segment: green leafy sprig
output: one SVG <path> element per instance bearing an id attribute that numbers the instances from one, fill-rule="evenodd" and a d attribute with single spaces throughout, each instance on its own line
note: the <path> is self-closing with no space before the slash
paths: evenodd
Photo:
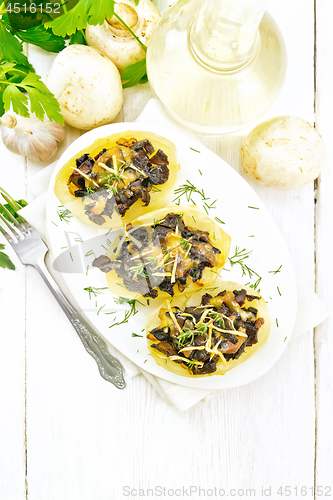
<path id="1" fill-rule="evenodd" d="M 15 266 L 11 260 L 8 256 L 8 255 L 1 251 L 0 252 L 0 268 L 7 268 L 11 270 L 15 270 Z M 1 244 L 0 245 L 0 250 L 4 250 L 5 249 L 5 245 Z"/>

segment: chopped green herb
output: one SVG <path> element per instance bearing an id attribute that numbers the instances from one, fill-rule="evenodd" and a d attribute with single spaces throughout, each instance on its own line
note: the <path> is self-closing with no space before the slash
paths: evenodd
<path id="1" fill-rule="evenodd" d="M 74 240 L 75 242 L 79 243 L 83 243 L 82 237 L 77 233 L 72 231 L 67 232 L 70 234 L 74 234 L 77 235 Z"/>
<path id="2" fill-rule="evenodd" d="M 67 223 L 68 225 L 70 222 L 70 220 L 73 216 L 69 209 L 65 208 L 63 209 L 62 209 L 57 212 L 59 217 L 60 221 L 63 221 Z"/>
<path id="3" fill-rule="evenodd" d="M 279 287 L 277 287 L 278 292 L 281 297 L 282 295 L 280 291 Z"/>
<path id="4" fill-rule="evenodd" d="M 282 267 L 282 265 L 280 265 L 280 267 L 275 271 L 269 271 L 269 273 L 271 273 L 275 274 L 279 273 Z"/>
<path id="5" fill-rule="evenodd" d="M 203 175 L 200 169 L 198 169 L 199 172 L 201 176 Z"/>
<path id="6" fill-rule="evenodd" d="M 130 307 L 130 310 L 125 311 L 125 314 L 123 320 L 119 322 L 115 322 L 115 323 L 109 326 L 109 328 L 111 328 L 115 326 L 119 326 L 123 324 L 127 323 L 130 317 L 136 315 L 138 311 L 136 307 L 137 302 L 139 304 L 144 305 L 143 303 L 136 299 L 128 299 L 123 297 L 119 297 L 114 299 L 115 304 L 123 304 L 127 303 Z"/>
<path id="7" fill-rule="evenodd" d="M 190 148 L 191 150 L 197 152 L 197 153 L 201 153 L 201 151 L 199 151 L 191 147 Z"/>
<path id="8" fill-rule="evenodd" d="M 277 327 L 279 327 L 278 320 L 276 317 L 276 323 Z"/>
<path id="9" fill-rule="evenodd" d="M 143 262 L 142 261 L 138 261 L 140 262 L 136 265 L 130 267 L 129 270 L 132 274 L 133 272 L 133 277 L 141 276 L 147 278 L 149 277 L 148 272 L 147 274 L 146 268 Z"/>
<path id="10" fill-rule="evenodd" d="M 191 245 L 185 238 L 181 238 L 181 239 L 180 243 L 182 247 L 183 247 L 185 251 L 189 251 L 189 250 L 191 246 Z"/>
<path id="11" fill-rule="evenodd" d="M 209 197 L 207 198 L 202 188 L 200 191 L 196 186 L 194 186 L 188 179 L 185 184 L 182 185 L 178 188 L 174 190 L 174 194 L 178 196 L 172 201 L 176 202 L 176 200 L 180 200 L 181 197 L 185 195 L 187 202 L 191 202 L 195 204 L 192 198 L 193 193 L 194 194 L 199 194 L 201 197 L 203 201 L 209 200 Z"/>
<path id="12" fill-rule="evenodd" d="M 218 223 L 223 224 L 225 224 L 225 222 L 224 222 L 220 219 L 218 217 L 214 217 L 214 221 L 215 219 Z"/>
<path id="13" fill-rule="evenodd" d="M 139 337 L 143 338 L 143 336 L 141 335 L 135 334 L 137 333 L 132 332 L 132 337 Z"/>
<path id="14" fill-rule="evenodd" d="M 0 251 L 0 267 L 3 268 L 7 268 L 11 270 L 15 270 L 15 266 L 9 257 L 4 252 Z M 5 245 L 1 244 L 0 245 L 0 250 L 4 250 L 5 249 Z"/>
<path id="15" fill-rule="evenodd" d="M 107 290 L 108 288 L 109 287 L 97 288 L 89 286 L 84 288 L 84 291 L 87 291 L 89 295 L 89 299 L 91 300 L 92 296 L 97 297 L 97 295 L 104 293 L 103 290 Z"/>
<path id="16" fill-rule="evenodd" d="M 97 313 L 98 316 L 100 312 L 106 305 L 105 303 L 104 305 L 100 307 Z"/>
<path id="17" fill-rule="evenodd" d="M 259 210 L 259 208 L 257 207 L 248 206 L 248 208 Z"/>
<path id="18" fill-rule="evenodd" d="M 259 278 L 261 277 L 252 269 L 245 263 L 245 260 L 247 260 L 252 252 L 253 251 L 247 251 L 245 248 L 241 250 L 238 246 L 236 246 L 234 255 L 232 257 L 228 257 L 228 259 L 232 267 L 236 265 L 240 266 L 242 270 L 242 276 L 248 274 L 250 279 L 255 275 Z"/>

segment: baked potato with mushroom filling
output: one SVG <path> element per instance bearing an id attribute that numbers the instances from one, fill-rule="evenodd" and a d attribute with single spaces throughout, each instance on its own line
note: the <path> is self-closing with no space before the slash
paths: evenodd
<path id="1" fill-rule="evenodd" d="M 231 240 L 228 234 L 223 231 L 218 224 L 202 213 L 198 207 L 192 206 L 171 206 L 149 213 L 134 220 L 112 243 L 107 254 L 94 259 L 93 266 L 99 268 L 106 273 L 109 288 L 115 294 L 130 298 L 138 297 L 165 298 L 193 292 L 211 284 L 216 280 L 226 261 L 229 253 Z"/>
<path id="2" fill-rule="evenodd" d="M 242 363 L 263 346 L 268 337 L 270 329 L 270 314 L 265 300 L 251 288 L 232 282 L 219 282 L 214 290 L 208 291 L 204 289 L 187 297 L 178 297 L 171 301 L 167 300 L 148 318 L 146 329 L 148 348 L 156 363 L 168 370 L 179 375 L 191 377 L 197 377 L 208 376 L 217 374 L 222 375 Z"/>
<path id="3" fill-rule="evenodd" d="M 165 138 L 149 132 L 135 131 L 129 131 L 116 134 L 97 140 L 66 163 L 59 172 L 55 181 L 55 194 L 64 206 L 84 222 L 106 228 L 119 228 L 148 211 L 155 210 L 163 205 L 165 199 L 174 185 L 179 168 L 175 146 Z"/>

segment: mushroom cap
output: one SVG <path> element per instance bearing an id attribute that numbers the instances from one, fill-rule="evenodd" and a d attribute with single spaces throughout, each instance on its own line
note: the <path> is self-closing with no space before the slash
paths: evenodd
<path id="1" fill-rule="evenodd" d="M 48 75 L 47 84 L 58 100 L 65 122 L 74 127 L 87 130 L 109 123 L 116 117 L 122 107 L 123 99 L 122 86 L 119 71 L 113 63 L 96 49 L 82 45 L 71 45 L 60 52 L 55 59 Z"/>
<path id="2" fill-rule="evenodd" d="M 128 65 L 133 64 L 141 60 L 145 57 L 145 51 L 127 29 L 121 25 L 115 17 L 110 20 L 105 20 L 103 24 L 94 26 L 87 24 L 86 33 L 87 45 L 95 47 L 112 60 L 117 67 L 121 69 Z M 137 6 L 133 0 L 121 0 L 123 1 L 114 3 L 115 12 L 122 18 L 144 45 L 147 46 L 152 33 L 156 25 L 160 18 L 160 13 L 150 0 L 140 0 Z"/>
<path id="3" fill-rule="evenodd" d="M 241 149 L 242 164 L 246 172 L 259 183 L 281 190 L 292 190 L 312 181 L 318 177 L 325 161 L 325 147 L 321 137 L 314 127 L 304 120 L 293 116 L 279 116 L 263 122 L 253 129 L 246 139 Z"/>

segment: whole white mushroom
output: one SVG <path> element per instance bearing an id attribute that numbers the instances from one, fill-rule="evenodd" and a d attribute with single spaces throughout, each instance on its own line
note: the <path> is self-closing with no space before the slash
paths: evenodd
<path id="1" fill-rule="evenodd" d="M 105 20 L 103 24 L 94 26 L 88 25 L 86 29 L 86 37 L 88 45 L 95 47 L 108 57 L 121 69 L 128 65 L 136 63 L 145 57 L 145 51 L 133 36 L 114 15 L 110 20 Z M 114 1 L 114 11 L 127 25 L 146 47 L 156 25 L 160 18 L 160 13 L 150 0 L 142 0 L 136 5 L 134 0 L 122 0 L 122 2 Z"/>
<path id="2" fill-rule="evenodd" d="M 245 171 L 254 179 L 260 183 L 281 190 L 292 190 L 312 181 L 318 177 L 325 161 L 325 147 L 321 137 L 314 127 L 304 120 L 293 116 L 279 116 L 263 122 L 253 129 L 246 139 L 241 149 L 242 163 Z"/>
<path id="3" fill-rule="evenodd" d="M 111 60 L 94 48 L 81 45 L 71 45 L 60 52 L 55 59 L 48 75 L 47 84 L 59 102 L 64 121 L 75 128 L 87 130 L 109 123 L 116 117 L 122 107 L 123 99 L 123 93 L 120 75 L 118 70 Z"/>

